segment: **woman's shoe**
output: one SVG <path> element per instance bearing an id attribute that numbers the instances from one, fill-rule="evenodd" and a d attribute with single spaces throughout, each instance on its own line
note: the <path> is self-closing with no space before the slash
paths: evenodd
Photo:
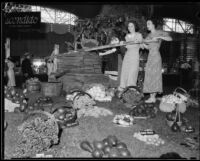
<path id="1" fill-rule="evenodd" d="M 149 98 L 149 99 L 144 102 L 147 103 L 155 103 L 156 101 L 156 99 L 152 97 Z"/>

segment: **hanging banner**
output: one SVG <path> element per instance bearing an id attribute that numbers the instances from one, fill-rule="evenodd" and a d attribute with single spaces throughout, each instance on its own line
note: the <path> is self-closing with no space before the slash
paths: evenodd
<path id="1" fill-rule="evenodd" d="M 5 13 L 4 16 L 4 23 L 6 27 L 13 28 L 38 28 L 40 27 L 41 19 L 41 13 L 39 12 L 12 12 L 10 13 Z"/>

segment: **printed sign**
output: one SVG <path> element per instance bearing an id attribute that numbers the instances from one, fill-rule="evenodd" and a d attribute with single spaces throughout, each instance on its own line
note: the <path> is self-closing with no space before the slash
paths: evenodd
<path id="1" fill-rule="evenodd" d="M 38 28 L 40 27 L 41 17 L 41 13 L 39 12 L 13 12 L 9 13 L 6 13 L 4 16 L 4 23 L 6 26 L 7 27 L 12 28 L 12 27 L 16 28 L 14 27 L 21 28 Z"/>

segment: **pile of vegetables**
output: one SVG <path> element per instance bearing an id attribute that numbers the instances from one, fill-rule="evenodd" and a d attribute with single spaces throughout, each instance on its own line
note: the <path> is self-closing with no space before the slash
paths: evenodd
<path id="1" fill-rule="evenodd" d="M 78 118 L 83 117 L 89 116 L 97 118 L 100 116 L 104 116 L 113 115 L 113 113 L 111 111 L 101 107 L 94 106 L 93 108 L 83 108 L 77 111 Z"/>
<path id="2" fill-rule="evenodd" d="M 158 110 L 157 111 L 157 106 L 156 108 L 154 103 L 142 103 L 138 105 L 134 108 L 130 110 L 129 115 L 130 115 L 135 118 L 137 117 L 141 117 L 154 118 L 156 117 L 156 114 Z"/>
<path id="3" fill-rule="evenodd" d="M 91 153 L 92 157 L 97 158 L 117 158 L 121 157 L 123 158 L 127 157 L 131 157 L 131 154 L 127 147 L 127 145 L 123 142 L 122 142 L 114 135 L 109 135 L 109 136 L 101 141 L 94 140 L 92 145 L 89 141 L 85 141 L 81 142 L 80 146 L 82 149 Z"/>
<path id="4" fill-rule="evenodd" d="M 22 93 L 17 92 L 14 88 L 6 86 L 4 86 L 4 94 L 5 98 L 8 98 L 6 99 L 13 101 L 11 102 L 16 103 L 18 104 L 27 102 L 26 99 L 27 95 L 27 91 L 25 91 Z"/>
<path id="5" fill-rule="evenodd" d="M 77 116 L 77 111 L 71 107 L 64 106 L 60 106 L 60 107 L 53 109 L 51 112 L 55 117 L 58 123 L 60 128 L 72 127 L 73 126 L 78 125 Z"/>
<path id="6" fill-rule="evenodd" d="M 55 120 L 54 116 L 46 112 L 42 111 L 35 111 L 35 112 L 28 116 L 21 125 L 17 128 L 18 130 L 19 138 L 18 138 L 16 150 L 14 154 L 14 157 L 19 158 L 30 157 L 34 156 L 38 153 L 40 153 L 49 149 L 52 145 L 57 144 L 59 140 L 58 136 L 59 130 L 57 122 Z"/>
<path id="7" fill-rule="evenodd" d="M 134 121 L 133 117 L 129 116 L 131 115 L 122 114 L 120 115 L 116 115 L 113 120 L 113 124 L 114 123 L 118 125 L 123 126 L 127 127 L 125 126 L 129 126 L 133 125 L 133 121 Z"/>
<path id="8" fill-rule="evenodd" d="M 183 100 L 180 98 L 179 98 L 172 94 L 167 95 L 163 96 L 161 100 L 162 102 L 171 103 L 182 103 Z"/>
<path id="9" fill-rule="evenodd" d="M 180 113 L 178 114 L 177 115 L 177 111 L 173 111 L 171 112 L 166 114 L 166 120 L 168 125 L 174 133 L 175 132 L 180 132 L 193 133 L 195 130 L 193 126 L 192 128 L 192 126 L 188 124 L 188 120 L 181 115 Z"/>
<path id="10" fill-rule="evenodd" d="M 40 82 L 38 78 L 34 77 L 35 78 L 31 78 L 26 81 L 26 83 L 30 84 L 35 83 L 39 83 Z"/>
<path id="11" fill-rule="evenodd" d="M 165 143 L 163 139 L 160 138 L 158 134 L 156 134 L 153 130 L 149 129 L 146 129 L 148 130 L 144 130 L 139 132 L 134 133 L 133 137 L 137 138 L 139 140 L 144 142 L 149 145 L 151 145 L 160 146 L 160 145 Z"/>
<path id="12" fill-rule="evenodd" d="M 143 95 L 141 91 L 140 91 L 138 87 L 134 86 L 130 86 L 126 88 L 125 88 L 122 93 L 121 97 L 120 97 L 123 102 L 133 106 L 138 105 L 141 101 L 143 97 Z"/>
<path id="13" fill-rule="evenodd" d="M 91 95 L 94 99 L 95 100 L 101 102 L 110 102 L 112 100 L 113 94 L 109 91 L 107 91 L 104 85 L 100 84 L 93 84 L 89 86 L 88 89 L 84 90 Z"/>
<path id="14" fill-rule="evenodd" d="M 74 91 L 68 92 L 70 93 L 66 95 L 66 100 L 69 101 L 73 101 L 74 98 L 77 94 L 82 93 L 84 92 L 81 90 L 72 90 Z"/>
<path id="15" fill-rule="evenodd" d="M 50 108 L 53 104 L 53 101 L 51 97 L 47 96 L 43 96 L 45 97 L 39 97 L 33 105 L 35 107 L 39 106 L 40 107 L 49 106 Z"/>
<path id="16" fill-rule="evenodd" d="M 21 93 L 18 92 L 13 88 L 5 86 L 4 88 L 5 102 L 5 109 L 8 109 L 8 111 L 13 112 L 13 111 L 18 112 L 24 112 L 28 105 L 27 98 L 27 92 L 26 90 Z M 12 107 L 13 105 L 13 109 Z M 10 107 L 7 107 L 8 106 Z"/>
<path id="17" fill-rule="evenodd" d="M 93 107 L 96 103 L 92 97 L 87 93 L 83 92 L 85 93 L 81 92 L 83 93 L 79 93 L 74 97 L 73 102 L 73 108 L 76 109 L 80 109 L 93 108 Z"/>
<path id="18" fill-rule="evenodd" d="M 52 107 L 53 103 L 52 99 L 50 97 L 46 96 L 47 97 L 40 97 L 32 104 L 25 103 L 21 104 L 20 103 L 20 107 L 16 107 L 14 111 L 14 112 L 18 113 L 19 112 L 24 112 L 28 113 L 32 111 L 39 110 L 45 110 Z M 47 111 L 49 111 L 48 109 Z"/>

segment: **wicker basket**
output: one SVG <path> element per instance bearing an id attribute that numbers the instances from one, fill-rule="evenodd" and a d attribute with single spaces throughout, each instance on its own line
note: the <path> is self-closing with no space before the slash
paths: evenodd
<path id="1" fill-rule="evenodd" d="M 140 89 L 136 86 L 129 86 L 125 88 L 122 93 L 120 98 L 122 102 L 128 104 L 126 105 L 135 106 L 141 103 L 143 96 L 142 90 L 141 92 Z M 127 94 L 131 91 L 135 92 L 134 93 L 134 96 L 133 94 L 129 94 L 127 97 Z"/>
<path id="2" fill-rule="evenodd" d="M 175 121 L 176 123 L 176 119 L 178 115 L 179 116 L 179 120 L 177 121 L 178 126 L 181 126 L 182 125 L 182 121 L 180 119 L 180 112 L 176 110 L 176 114 L 175 119 L 171 121 L 166 119 L 166 122 L 169 127 L 171 127 L 174 123 Z"/>
<path id="3" fill-rule="evenodd" d="M 50 113 L 45 111 L 37 110 L 35 111 L 28 112 L 30 113 L 24 117 L 23 121 L 25 121 L 32 118 L 31 117 L 31 116 L 38 115 L 44 115 L 48 118 L 52 120 L 53 120 L 54 124 L 55 122 L 55 127 L 56 133 L 59 133 L 59 128 L 56 118 L 54 117 L 55 116 Z"/>
<path id="4" fill-rule="evenodd" d="M 31 92 L 40 92 L 41 86 L 40 82 L 39 81 L 37 82 L 27 82 L 26 85 L 28 91 Z"/>

